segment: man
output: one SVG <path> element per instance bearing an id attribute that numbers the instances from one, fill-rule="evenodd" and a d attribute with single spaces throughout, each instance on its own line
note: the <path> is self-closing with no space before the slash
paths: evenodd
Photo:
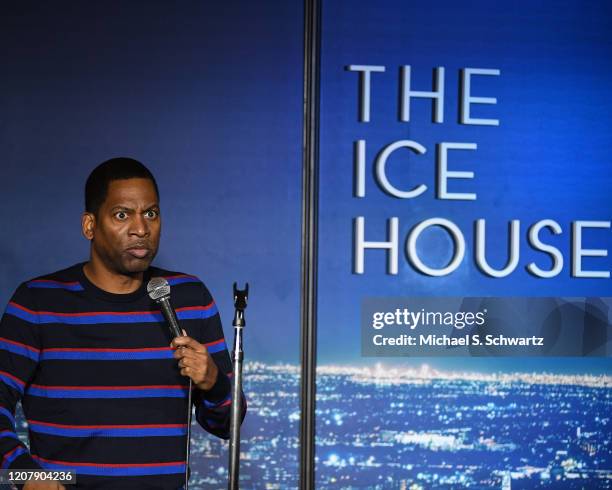
<path id="1" fill-rule="evenodd" d="M 102 163 L 88 176 L 81 230 L 90 243 L 90 261 L 22 283 L 13 296 L 0 323 L 0 456 L 2 469 L 76 469 L 77 488 L 124 489 L 177 489 L 184 483 L 188 378 L 192 379 L 196 420 L 208 432 L 228 439 L 231 401 L 230 361 L 216 306 L 204 284 L 194 276 L 150 267 L 158 249 L 161 226 L 158 189 L 154 177 L 144 165 L 129 158 L 115 158 Z M 146 283 L 154 276 L 166 277 L 172 288 L 172 302 L 185 336 L 173 339 L 157 305 L 147 296 Z M 14 429 L 14 408 L 20 398 L 29 427 L 30 451 L 18 440 Z M 25 490 L 64 488 L 58 483 L 26 483 Z M 243 402 L 243 418 L 247 407 Z"/>

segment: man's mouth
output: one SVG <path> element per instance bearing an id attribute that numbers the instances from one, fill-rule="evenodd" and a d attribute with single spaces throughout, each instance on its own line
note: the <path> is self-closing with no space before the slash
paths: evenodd
<path id="1" fill-rule="evenodd" d="M 127 252 L 134 257 L 140 259 L 144 258 L 148 255 L 150 251 L 148 248 L 140 247 L 135 247 L 127 249 Z"/>

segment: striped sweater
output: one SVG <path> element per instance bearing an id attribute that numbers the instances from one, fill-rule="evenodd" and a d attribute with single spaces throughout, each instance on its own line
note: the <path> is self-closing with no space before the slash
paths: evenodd
<path id="1" fill-rule="evenodd" d="M 114 294 L 99 289 L 85 277 L 81 263 L 68 268 L 21 284 L 9 302 L 0 324 L 0 457 L 2 469 L 74 469 L 77 473 L 77 488 L 124 489 L 177 489 L 184 483 L 188 378 L 182 376 L 170 346 L 171 336 L 159 308 L 147 295 L 146 284 L 151 276 L 165 276 L 172 288 L 171 298 L 181 327 L 192 337 L 205 345 L 219 369 L 218 381 L 209 391 L 193 390 L 196 421 L 207 431 L 222 438 L 228 438 L 231 400 L 231 365 L 216 306 L 204 284 L 194 276 L 149 267 L 140 290 L 127 294 Z M 18 440 L 15 432 L 14 409 L 20 398 L 28 424 L 30 451 Z"/>

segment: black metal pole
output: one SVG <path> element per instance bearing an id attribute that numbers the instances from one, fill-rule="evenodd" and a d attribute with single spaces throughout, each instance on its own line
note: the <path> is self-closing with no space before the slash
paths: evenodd
<path id="1" fill-rule="evenodd" d="M 318 162 L 319 82 L 320 38 L 320 22 L 321 0 L 305 0 L 304 23 L 304 80 L 303 103 L 303 164 L 302 187 L 302 250 L 301 273 L 301 396 L 300 441 L 300 490 L 314 490 L 316 378 L 317 262 L 318 198 Z"/>
<path id="2" fill-rule="evenodd" d="M 249 285 L 247 284 L 244 290 L 238 290 L 235 282 L 233 286 L 235 312 L 233 323 L 235 332 L 233 349 L 232 353 L 233 367 L 233 379 L 230 430 L 229 467 L 229 473 L 228 486 L 229 490 L 239 490 L 239 479 L 240 435 L 242 396 L 242 376 L 243 356 L 242 337 L 243 329 L 246 324 L 244 316 L 244 310 L 247 306 Z"/>

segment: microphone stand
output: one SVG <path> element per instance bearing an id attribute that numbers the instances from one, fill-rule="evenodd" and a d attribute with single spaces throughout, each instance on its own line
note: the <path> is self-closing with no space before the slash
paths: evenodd
<path id="1" fill-rule="evenodd" d="M 240 419 L 242 402 L 241 398 L 242 390 L 242 372 L 243 360 L 242 337 L 243 329 L 246 324 L 244 316 L 244 311 L 247 306 L 248 294 L 249 287 L 247 282 L 244 290 L 238 290 L 235 282 L 233 288 L 235 312 L 233 323 L 235 333 L 232 356 L 233 364 L 233 374 L 234 382 L 232 390 L 232 396 L 230 430 L 229 461 L 229 473 L 228 490 L 239 490 L 239 468 L 240 446 Z"/>

